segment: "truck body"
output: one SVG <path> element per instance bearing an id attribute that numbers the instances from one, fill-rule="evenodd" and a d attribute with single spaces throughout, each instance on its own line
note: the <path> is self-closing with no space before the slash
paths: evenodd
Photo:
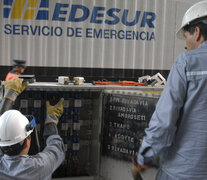
<path id="1" fill-rule="evenodd" d="M 132 0 L 128 1 L 124 0 L 112 0 L 108 1 L 90 0 L 51 0 L 0 0 L 0 68 L 1 72 L 0 79 L 3 80 L 8 72 L 11 68 L 13 59 L 22 59 L 27 61 L 27 69 L 25 74 L 35 74 L 38 81 L 55 81 L 58 75 L 65 75 L 70 77 L 79 76 L 84 76 L 87 81 L 107 79 L 108 80 L 137 80 L 138 77 L 145 75 L 152 75 L 159 71 L 166 78 L 175 58 L 183 51 L 184 41 L 178 40 L 175 35 L 181 23 L 182 17 L 188 7 L 199 0 Z"/>

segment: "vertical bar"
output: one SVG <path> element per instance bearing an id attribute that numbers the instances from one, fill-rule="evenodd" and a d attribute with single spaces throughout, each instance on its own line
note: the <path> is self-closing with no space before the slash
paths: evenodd
<path id="1" fill-rule="evenodd" d="M 13 19 L 21 19 L 22 13 L 24 9 L 24 5 L 26 0 L 16 0 L 14 5 L 11 17 Z"/>
<path id="2" fill-rule="evenodd" d="M 33 18 L 35 11 L 34 9 L 28 9 L 25 11 L 24 18 L 25 19 L 33 19 Z M 37 3 L 37 0 L 29 0 L 27 6 L 27 8 L 35 8 Z"/>

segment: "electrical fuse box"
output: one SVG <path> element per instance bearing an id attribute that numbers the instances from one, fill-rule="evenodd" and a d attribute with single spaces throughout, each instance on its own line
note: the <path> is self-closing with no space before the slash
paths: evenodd
<path id="1" fill-rule="evenodd" d="M 36 132 L 39 142 L 32 136 L 32 143 L 29 154 L 34 154 L 41 150 L 44 145 L 43 134 L 44 122 L 46 115 L 46 101 L 49 101 L 51 105 L 55 105 L 63 96 L 64 100 L 63 106 L 64 111 L 59 120 L 58 126 L 58 131 L 64 142 L 65 156 L 65 160 L 53 174 L 53 179 L 60 180 L 74 180 L 116 180 L 123 179 L 133 180 L 130 171 L 131 156 L 137 152 L 141 140 L 144 134 L 144 129 L 147 125 L 150 117 L 157 101 L 159 94 L 156 98 L 146 97 L 142 97 L 143 93 L 136 95 L 135 87 L 130 90 L 126 87 L 124 91 L 118 90 L 110 90 L 110 87 L 107 88 L 90 86 L 81 86 L 59 85 L 47 83 L 37 83 L 29 85 L 23 93 L 19 95 L 15 103 L 14 108 L 18 109 L 24 114 L 33 115 L 36 120 Z M 117 175 L 116 171 L 119 171 L 121 175 Z M 117 170 L 117 166 L 122 169 Z M 117 86 L 116 88 L 121 88 Z"/>
<path id="2" fill-rule="evenodd" d="M 62 178 L 67 178 L 78 177 L 83 178 L 85 177 L 93 179 L 98 174 L 99 160 L 101 160 L 95 156 L 100 156 L 100 145 L 99 136 L 101 124 L 101 110 L 98 106 L 94 106 L 94 102 L 98 101 L 101 105 L 101 99 L 100 92 L 86 91 L 85 92 L 79 91 L 62 90 L 61 88 L 47 90 L 46 88 L 40 88 L 38 85 L 38 90 L 34 90 L 32 87 L 30 90 L 25 90 L 17 99 L 15 103 L 14 108 L 18 109 L 24 114 L 30 114 L 34 116 L 36 120 L 37 126 L 37 130 L 40 146 L 43 145 L 43 134 L 44 122 L 46 115 L 46 101 L 49 101 L 51 105 L 55 105 L 63 96 L 64 100 L 63 106 L 64 110 L 63 115 L 59 118 L 58 129 L 59 134 L 62 138 L 64 143 L 65 153 L 66 157 L 64 161 L 60 166 L 53 174 L 53 179 Z M 32 139 L 33 145 L 32 143 L 30 154 L 34 154 L 38 152 L 37 145 Z M 93 135 L 93 128 L 100 129 L 97 131 Z M 92 112 L 96 111 L 98 116 L 93 116 Z M 97 125 L 92 125 L 94 121 L 98 121 Z"/>

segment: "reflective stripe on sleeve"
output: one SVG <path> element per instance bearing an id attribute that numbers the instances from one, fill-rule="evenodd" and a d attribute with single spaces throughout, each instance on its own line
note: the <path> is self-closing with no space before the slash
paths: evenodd
<path id="1" fill-rule="evenodd" d="M 192 76 L 203 75 L 207 75 L 207 71 L 189 71 L 191 72 L 187 72 L 186 75 L 188 76 Z"/>

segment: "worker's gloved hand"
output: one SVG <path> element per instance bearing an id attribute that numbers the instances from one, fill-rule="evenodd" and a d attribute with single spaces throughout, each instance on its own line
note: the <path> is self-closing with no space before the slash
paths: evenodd
<path id="1" fill-rule="evenodd" d="M 15 101 L 17 97 L 20 93 L 22 93 L 29 83 L 30 82 L 23 82 L 23 79 L 19 78 L 16 79 L 8 81 L 5 82 L 4 87 L 5 91 L 4 98 L 7 98 L 11 100 L 11 101 Z"/>
<path id="2" fill-rule="evenodd" d="M 60 118 L 63 113 L 63 103 L 64 99 L 62 97 L 59 102 L 55 105 L 54 106 L 50 105 L 49 101 L 46 102 L 46 106 L 47 116 L 45 122 L 45 126 L 43 136 L 46 138 L 51 135 L 59 134 L 58 133 L 57 126 L 59 119 L 57 118 Z"/>
<path id="3" fill-rule="evenodd" d="M 60 118 L 63 112 L 63 104 L 64 98 L 61 98 L 59 102 L 55 105 L 54 106 L 50 105 L 49 101 L 46 102 L 46 104 L 47 114 L 51 114 L 57 117 L 58 118 Z"/>
<path id="4" fill-rule="evenodd" d="M 142 180 L 142 178 L 140 174 L 140 172 L 144 169 L 148 168 L 148 166 L 146 165 L 139 165 L 137 162 L 137 155 L 133 155 L 135 156 L 132 156 L 132 175 L 134 179 L 135 180 Z"/>
<path id="5" fill-rule="evenodd" d="M 18 93 L 18 94 L 22 93 L 29 83 L 30 82 L 23 82 L 23 79 L 19 78 L 9 81 L 6 81 L 4 85 L 5 90 L 12 90 Z"/>
<path id="6" fill-rule="evenodd" d="M 17 79 L 9 81 L 6 81 L 4 85 L 4 90 L 5 90 L 3 98 L 0 105 L 0 114 L 2 114 L 7 110 L 11 109 L 14 101 L 15 101 L 18 95 L 23 92 L 26 87 L 27 87 L 28 83 L 29 82 L 23 82 L 23 79 L 17 78 Z"/>

